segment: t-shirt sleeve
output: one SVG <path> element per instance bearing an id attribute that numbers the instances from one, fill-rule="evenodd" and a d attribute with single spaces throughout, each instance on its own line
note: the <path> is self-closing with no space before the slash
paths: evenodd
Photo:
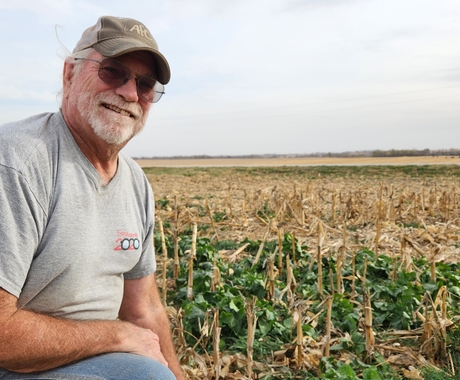
<path id="1" fill-rule="evenodd" d="M 19 297 L 39 242 L 39 237 L 43 231 L 45 212 L 38 202 L 34 193 L 22 175 L 12 168 L 0 165 L 0 279 L 0 287 L 17 297 Z"/>
<path id="2" fill-rule="evenodd" d="M 142 174 L 142 181 L 145 194 L 145 198 L 139 201 L 139 207 L 145 211 L 145 219 L 144 238 L 142 244 L 142 254 L 137 264 L 128 272 L 124 274 L 124 279 L 136 279 L 148 276 L 156 271 L 156 263 L 154 245 L 154 212 L 155 214 L 153 192 L 151 187 L 144 175 Z"/>
<path id="3" fill-rule="evenodd" d="M 148 276 L 156 271 L 156 264 L 154 248 L 153 241 L 153 223 L 148 230 L 148 232 L 143 242 L 143 250 L 140 259 L 134 268 L 124 274 L 124 279 L 136 279 Z"/>

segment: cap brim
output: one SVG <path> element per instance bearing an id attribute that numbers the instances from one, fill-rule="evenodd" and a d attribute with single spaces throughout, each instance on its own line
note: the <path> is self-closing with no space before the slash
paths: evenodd
<path id="1" fill-rule="evenodd" d="M 114 38 L 102 41 L 93 45 L 93 48 L 103 55 L 110 58 L 114 58 L 121 55 L 136 51 L 147 51 L 151 53 L 155 61 L 155 71 L 158 81 L 163 84 L 167 84 L 170 79 L 170 68 L 166 59 L 159 51 L 154 49 L 150 46 L 142 44 L 137 40 L 124 38 Z"/>

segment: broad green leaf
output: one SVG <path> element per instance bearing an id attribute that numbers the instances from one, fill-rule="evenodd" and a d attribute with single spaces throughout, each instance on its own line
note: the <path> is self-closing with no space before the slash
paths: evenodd
<path id="1" fill-rule="evenodd" d="M 236 305 L 234 302 L 234 300 L 232 299 L 229 304 L 230 309 L 234 310 L 235 312 L 239 312 L 240 310 Z"/>
<path id="2" fill-rule="evenodd" d="M 368 368 L 363 371 L 363 380 L 382 380 L 377 371 L 376 368 L 372 367 L 373 368 Z"/>

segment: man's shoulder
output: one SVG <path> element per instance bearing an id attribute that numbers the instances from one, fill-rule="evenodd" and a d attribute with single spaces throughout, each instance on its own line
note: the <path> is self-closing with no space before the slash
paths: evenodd
<path id="1" fill-rule="evenodd" d="M 0 125 L 0 138 L 8 137 L 11 133 L 18 134 L 18 133 L 25 134 L 36 134 L 40 127 L 49 123 L 57 114 L 55 113 L 41 113 L 20 120 L 14 121 Z"/>
<path id="2" fill-rule="evenodd" d="M 53 150 L 56 150 L 59 126 L 63 119 L 59 113 L 43 113 L 21 120 L 5 124 L 0 126 L 0 157 L 0 165 L 14 169 L 20 172 L 24 171 L 26 168 L 37 167 L 40 162 L 47 161 L 53 157 Z"/>
<path id="3" fill-rule="evenodd" d="M 0 142 L 1 146 L 6 148 L 10 147 L 10 150 L 21 150 L 21 148 L 28 152 L 39 147 L 52 137 L 56 135 L 56 126 L 60 124 L 63 118 L 57 113 L 44 113 L 29 117 L 25 119 L 4 124 L 0 126 Z"/>

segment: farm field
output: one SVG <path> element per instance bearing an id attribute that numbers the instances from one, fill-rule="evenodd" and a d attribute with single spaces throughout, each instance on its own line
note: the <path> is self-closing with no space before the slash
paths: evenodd
<path id="1" fill-rule="evenodd" d="M 443 158 L 445 165 L 427 165 L 421 162 L 402 165 L 393 164 L 294 166 L 250 166 L 228 167 L 169 166 L 144 167 L 156 196 L 156 243 L 159 287 L 173 323 L 176 346 L 188 379 L 456 379 L 460 361 L 457 351 L 460 335 L 457 328 L 460 290 L 460 194 L 459 183 L 460 169 L 453 158 Z"/>
<path id="2" fill-rule="evenodd" d="M 264 166 L 268 167 L 279 166 L 307 166 L 330 165 L 348 166 L 349 165 L 436 165 L 453 164 L 460 165 L 460 157 L 444 156 L 422 156 L 418 157 L 365 157 L 345 158 L 327 157 L 269 158 L 220 158 L 198 159 L 156 159 L 152 160 L 146 159 L 138 159 L 137 162 L 143 167 L 231 167 Z"/>

